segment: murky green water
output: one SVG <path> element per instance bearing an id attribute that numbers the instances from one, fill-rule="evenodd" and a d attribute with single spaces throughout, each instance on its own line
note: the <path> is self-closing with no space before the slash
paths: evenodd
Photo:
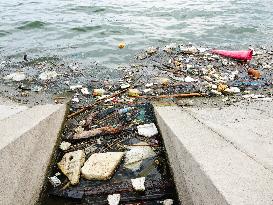
<path id="1" fill-rule="evenodd" d="M 148 0 L 107 0 L 0 0 L 0 48 L 1 56 L 20 56 L 24 53 L 33 56 L 59 55 L 59 56 L 97 62 L 103 65 L 117 65 L 125 62 L 132 57 L 135 52 L 148 47 L 173 42 L 190 42 L 218 47 L 246 47 L 250 45 L 271 45 L 273 37 L 273 4 L 272 0 L 200 0 L 196 1 L 182 0 L 160 0 L 156 1 Z M 125 49 L 119 50 L 116 46 L 122 39 L 128 44 Z"/>

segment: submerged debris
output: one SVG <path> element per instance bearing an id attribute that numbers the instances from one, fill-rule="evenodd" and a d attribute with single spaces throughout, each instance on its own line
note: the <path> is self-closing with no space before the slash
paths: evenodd
<path id="1" fill-rule="evenodd" d="M 120 194 L 114 194 L 112 195 L 108 195 L 108 198 L 107 198 L 109 205 L 118 205 L 120 201 L 120 197 L 121 199 Z"/>
<path id="2" fill-rule="evenodd" d="M 46 71 L 42 73 L 39 75 L 39 78 L 42 80 L 48 80 L 56 78 L 58 75 L 56 71 Z"/>
<path id="3" fill-rule="evenodd" d="M 130 150 L 126 152 L 125 158 L 125 162 L 124 166 L 128 169 L 135 171 L 139 169 L 142 162 L 145 159 L 155 156 L 156 154 L 152 149 L 151 147 L 147 146 L 148 144 L 144 142 L 140 142 L 140 143 L 135 144 L 132 146 L 127 146 L 127 149 L 131 149 Z"/>
<path id="4" fill-rule="evenodd" d="M 131 179 L 131 180 L 134 190 L 139 191 L 145 191 L 145 184 L 144 186 L 145 181 L 145 177 L 139 177 L 141 178 Z"/>
<path id="5" fill-rule="evenodd" d="M 115 127 L 115 128 L 111 126 L 107 126 L 107 127 L 96 128 L 91 130 L 85 131 L 79 132 L 81 133 L 76 133 L 73 137 L 72 139 L 76 140 L 79 139 L 86 139 L 92 137 L 104 135 L 111 134 L 116 134 L 122 131 L 121 127 Z"/>
<path id="6" fill-rule="evenodd" d="M 25 80 L 26 76 L 24 73 L 20 72 L 16 72 L 11 74 L 10 74 L 4 77 L 5 80 L 10 80 L 17 81 L 17 82 Z"/>
<path id="7" fill-rule="evenodd" d="M 64 150 L 68 150 L 71 145 L 71 143 L 63 141 L 60 145 L 61 146 L 59 146 L 61 150 L 66 151 Z"/>
<path id="8" fill-rule="evenodd" d="M 227 52 L 229 58 L 213 53 L 211 49 L 198 47 L 191 44 L 185 45 L 170 44 L 163 48 L 149 48 L 140 53 L 130 66 L 121 67 L 122 75 L 116 80 L 105 78 L 100 80 L 96 79 L 84 83 L 78 80 L 73 81 L 69 78 L 64 81 L 66 88 L 72 97 L 70 109 L 62 134 L 62 142 L 57 154 L 58 167 L 53 164 L 52 169 L 57 173 L 60 169 L 63 174 L 58 177 L 62 185 L 66 184 L 73 179 L 75 186 L 48 186 L 49 198 L 53 195 L 70 199 L 80 199 L 81 203 L 102 205 L 107 203 L 118 204 L 163 204 L 167 205 L 178 204 L 172 178 L 169 171 L 163 143 L 157 126 L 150 101 L 156 101 L 164 106 L 176 103 L 182 106 L 228 106 L 240 100 L 272 100 L 272 71 L 273 59 L 270 53 L 262 49 L 249 61 L 235 59 L 230 55 L 244 55 L 249 58 L 250 51 L 244 52 Z M 75 166 L 68 159 L 71 154 L 80 150 L 87 160 L 83 165 L 79 159 Z M 41 81 L 43 88 L 47 88 L 47 84 L 53 81 Z M 77 67 L 71 66 L 72 71 L 77 71 Z M 57 76 L 62 79 L 64 73 Z"/>
<path id="9" fill-rule="evenodd" d="M 109 152 L 105 153 L 96 153 L 90 156 L 89 158 L 85 163 L 81 170 L 81 172 L 84 178 L 91 180 L 105 180 L 109 179 L 113 175 L 116 168 L 119 164 L 124 154 L 123 152 Z"/>
<path id="10" fill-rule="evenodd" d="M 57 186 L 61 185 L 61 181 L 60 180 L 57 176 L 52 176 L 54 177 L 48 177 L 48 178 L 50 182 L 53 186 L 54 187 L 59 187 Z"/>
<path id="11" fill-rule="evenodd" d="M 139 135 L 147 137 L 151 137 L 157 134 L 158 134 L 158 132 L 157 128 L 154 123 L 149 123 L 151 124 L 146 124 L 137 126 L 138 132 Z"/>
<path id="12" fill-rule="evenodd" d="M 58 164 L 59 169 L 67 176 L 70 181 L 72 185 L 79 183 L 80 173 L 81 166 L 84 164 L 85 160 L 85 153 L 81 150 L 77 150 L 79 151 L 76 151 L 68 153 L 65 154 L 62 159 Z"/>

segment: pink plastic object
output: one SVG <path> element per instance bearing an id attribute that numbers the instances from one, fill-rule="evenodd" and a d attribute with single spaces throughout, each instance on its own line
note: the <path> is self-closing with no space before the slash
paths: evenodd
<path id="1" fill-rule="evenodd" d="M 247 50 L 235 51 L 219 50 L 212 50 L 212 53 L 215 54 L 219 54 L 219 55 L 235 59 L 242 60 L 251 60 L 252 58 L 253 50 Z"/>

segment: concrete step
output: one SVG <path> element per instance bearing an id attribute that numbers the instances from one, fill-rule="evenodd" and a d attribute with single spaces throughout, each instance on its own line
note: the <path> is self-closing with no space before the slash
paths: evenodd
<path id="1" fill-rule="evenodd" d="M 273 127 L 272 102 L 259 102 L 250 104 L 238 104 L 235 106 L 221 109 L 217 108 L 190 108 L 184 109 L 174 106 L 165 107 L 155 106 L 155 110 L 159 126 L 161 130 L 174 175 L 178 190 L 180 199 L 182 204 L 200 204 L 211 205 L 215 204 L 250 205 L 265 205 L 273 204 L 273 173 L 272 168 L 273 160 L 273 152 L 272 137 Z"/>
<path id="2" fill-rule="evenodd" d="M 2 120 L 11 116 L 24 110 L 28 108 L 27 106 L 17 104 L 7 99 L 1 98 L 0 96 L 0 120 Z"/>
<path id="3" fill-rule="evenodd" d="M 66 110 L 66 105 L 40 105 L 29 108 L 22 108 L 14 109 L 17 111 L 10 111 L 8 107 L 4 112 L 9 113 L 0 122 L 0 128 L 1 132 L 0 137 L 0 196 L 0 204 L 34 204 L 38 198 L 41 190 L 48 165 L 63 121 Z M 10 105 L 2 105 L 6 106 Z"/>

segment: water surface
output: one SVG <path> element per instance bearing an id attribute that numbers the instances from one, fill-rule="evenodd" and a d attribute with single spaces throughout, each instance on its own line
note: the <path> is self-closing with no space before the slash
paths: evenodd
<path id="1" fill-rule="evenodd" d="M 25 52 L 32 56 L 41 56 L 56 55 L 69 58 L 97 62 L 103 65 L 114 66 L 127 62 L 138 50 L 153 46 L 165 44 L 172 42 L 191 42 L 199 44 L 204 44 L 215 47 L 237 47 L 244 48 L 250 45 L 272 45 L 273 33 L 273 0 L 200 0 L 196 1 L 182 0 L 160 0 L 156 1 L 148 0 L 73 0 L 1 0 L 0 5 L 0 51 L 2 56 L 22 56 Z M 128 47 L 122 50 L 117 48 L 117 44 L 124 39 Z"/>

